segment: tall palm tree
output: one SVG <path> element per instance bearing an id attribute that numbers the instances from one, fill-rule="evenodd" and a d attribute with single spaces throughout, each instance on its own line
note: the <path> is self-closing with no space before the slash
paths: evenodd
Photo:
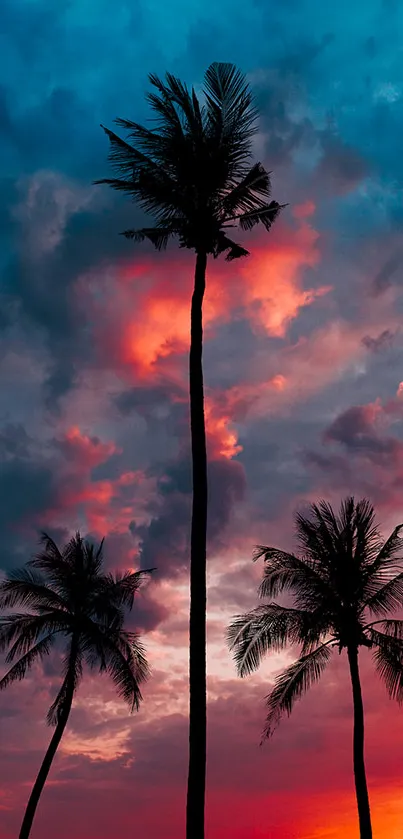
<path id="1" fill-rule="evenodd" d="M 190 571 L 190 619 L 189 682 L 190 690 L 189 761 L 186 839 L 204 839 L 204 823 L 206 744 L 206 550 L 207 506 L 207 470 L 202 361 L 202 308 L 205 289 L 207 258 L 225 253 L 229 261 L 249 254 L 246 249 L 227 236 L 228 230 L 238 226 L 245 232 L 261 222 L 268 232 L 282 208 L 276 201 L 270 201 L 271 188 L 270 175 L 260 162 L 251 165 L 252 143 L 257 117 L 252 95 L 243 75 L 232 64 L 214 63 L 207 70 L 204 81 L 203 102 L 178 79 L 168 72 L 164 83 L 155 75 L 148 76 L 153 88 L 147 99 L 156 117 L 154 128 L 147 128 L 127 119 L 116 119 L 117 125 L 128 132 L 128 140 L 124 140 L 102 125 L 110 141 L 110 161 L 119 177 L 97 180 L 126 193 L 154 218 L 155 226 L 125 231 L 123 235 L 137 242 L 148 240 L 159 250 L 164 249 L 170 239 L 176 237 L 181 247 L 193 250 L 196 255 L 193 295 L 191 305 L 191 333 L 189 366 L 191 438 L 193 482 Z"/>
<path id="2" fill-rule="evenodd" d="M 258 546 L 254 554 L 255 561 L 263 556 L 265 563 L 264 576 L 259 588 L 259 596 L 272 598 L 289 591 L 294 597 L 294 607 L 290 608 L 271 601 L 247 614 L 236 616 L 228 631 L 229 646 L 233 650 L 238 673 L 243 676 L 257 669 L 265 653 L 282 649 L 288 644 L 301 646 L 300 658 L 276 678 L 273 689 L 266 699 L 268 711 L 263 739 L 272 734 L 283 712 L 290 715 L 295 701 L 321 676 L 335 648 L 346 651 L 352 686 L 354 717 L 353 751 L 354 773 L 361 839 L 372 839 L 372 830 L 364 758 L 364 714 L 358 662 L 359 649 L 364 646 L 372 650 L 376 669 L 385 682 L 390 696 L 403 701 L 403 621 L 385 617 L 388 613 L 401 607 L 403 599 L 403 540 L 399 534 L 403 525 L 397 526 L 387 540 L 383 541 L 378 530 L 372 505 L 365 499 L 357 502 L 351 497 L 342 502 L 339 514 L 335 514 L 331 506 L 323 501 L 310 507 L 310 516 L 296 514 L 296 530 L 301 556 L 270 547 Z"/>
<path id="3" fill-rule="evenodd" d="M 7 579 L 0 584 L 0 608 L 11 609 L 17 605 L 30 611 L 8 614 L 0 618 L 0 651 L 8 650 L 6 662 L 13 665 L 0 681 L 1 691 L 17 680 L 21 680 L 35 663 L 47 656 L 60 637 L 66 641 L 62 686 L 48 712 L 48 723 L 56 727 L 32 790 L 26 809 L 18 839 L 28 839 L 39 800 L 54 758 L 67 724 L 74 697 L 83 675 L 83 664 L 110 675 L 120 696 L 129 704 L 131 710 L 138 709 L 142 698 L 139 685 L 148 677 L 148 667 L 143 648 L 137 634 L 124 629 L 125 608 L 131 610 L 135 594 L 148 571 L 130 572 L 113 575 L 103 570 L 103 542 L 96 548 L 76 534 L 61 551 L 50 537 L 44 533 L 41 538 L 42 550 L 23 568 L 10 573 Z"/>

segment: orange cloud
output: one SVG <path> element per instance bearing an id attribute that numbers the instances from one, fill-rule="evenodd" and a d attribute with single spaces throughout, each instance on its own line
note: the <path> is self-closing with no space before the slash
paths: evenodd
<path id="1" fill-rule="evenodd" d="M 205 397 L 205 409 L 206 429 L 210 456 L 214 457 L 218 456 L 230 459 L 234 457 L 242 451 L 242 446 L 238 444 L 238 440 L 236 432 L 228 427 L 231 421 L 230 415 L 226 412 L 222 413 L 219 408 L 210 397 Z"/>
<path id="2" fill-rule="evenodd" d="M 60 442 L 67 453 L 68 459 L 74 459 L 80 468 L 86 470 L 91 469 L 103 463 L 113 454 L 119 451 L 113 442 L 106 443 L 102 443 L 98 437 L 83 434 L 77 426 L 71 426 L 62 437 Z"/>
<path id="3" fill-rule="evenodd" d="M 83 306 L 92 310 L 96 333 L 94 343 L 106 366 L 135 371 L 137 378 L 155 376 L 161 363 L 165 374 L 169 365 L 187 352 L 190 338 L 190 311 L 194 266 L 191 257 L 171 256 L 147 261 L 137 254 L 134 261 L 106 272 L 103 278 L 84 277 L 78 285 L 78 295 Z M 204 318 L 206 341 L 219 323 L 228 322 L 236 310 L 247 317 L 255 327 L 275 337 L 284 337 L 291 321 L 297 317 L 301 309 L 330 291 L 329 285 L 306 290 L 303 286 L 304 269 L 316 267 L 319 263 L 318 234 L 308 220 L 315 208 L 311 201 L 294 210 L 296 226 L 291 228 L 280 220 L 275 235 L 258 239 L 251 243 L 251 256 L 230 264 L 212 259 L 208 262 Z M 183 380 L 184 368 L 173 363 L 173 374 Z"/>
<path id="4" fill-rule="evenodd" d="M 320 258 L 317 242 L 319 235 L 306 219 L 315 209 L 311 201 L 294 212 L 300 225 L 295 231 L 280 232 L 279 236 L 268 242 L 266 247 L 255 248 L 254 252 L 248 263 L 242 262 L 242 272 L 244 279 L 244 296 L 250 318 L 256 324 L 261 326 L 273 337 L 283 337 L 291 321 L 297 317 L 300 309 L 312 304 L 315 300 L 331 291 L 331 286 L 322 286 L 316 289 L 303 289 L 302 284 L 303 269 L 316 267 Z"/>
<path id="5" fill-rule="evenodd" d="M 141 310 L 140 316 L 135 318 L 127 327 L 123 345 L 126 362 L 134 361 L 143 372 L 149 371 L 158 360 L 174 353 L 182 353 L 186 351 L 189 344 L 190 328 L 190 310 L 189 301 L 178 297 L 173 289 L 171 295 L 163 297 L 159 294 L 145 299 Z"/>
<path id="6" fill-rule="evenodd" d="M 74 527 L 74 517 L 78 528 L 80 520 L 89 531 L 101 537 L 111 532 L 118 533 L 126 532 L 131 521 L 135 516 L 137 521 L 141 521 L 145 514 L 144 499 L 148 498 L 154 480 L 147 478 L 142 471 L 126 471 L 112 479 L 98 479 L 93 476 L 94 468 L 107 462 L 112 455 L 122 451 L 112 442 L 103 442 L 97 437 L 90 437 L 75 426 L 68 429 L 59 439 L 58 444 L 63 456 L 59 469 L 60 473 L 60 489 L 53 508 L 44 511 L 40 518 L 48 525 Z"/>
<path id="7" fill-rule="evenodd" d="M 297 219 L 303 219 L 308 218 L 314 214 L 316 209 L 315 202 L 308 200 L 300 205 L 296 205 L 293 209 L 293 216 Z"/>

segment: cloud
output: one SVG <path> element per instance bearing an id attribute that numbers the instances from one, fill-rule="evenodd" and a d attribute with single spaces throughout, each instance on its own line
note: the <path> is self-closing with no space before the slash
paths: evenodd
<path id="1" fill-rule="evenodd" d="M 364 157 L 355 149 L 344 143 L 333 131 L 325 131 L 322 136 L 322 155 L 316 170 L 316 178 L 321 189 L 330 191 L 331 196 L 342 195 L 354 190 L 370 173 L 371 169 Z"/>
<path id="2" fill-rule="evenodd" d="M 377 428 L 377 422 L 382 414 L 382 406 L 378 403 L 368 405 L 352 407 L 342 414 L 338 416 L 325 432 L 324 437 L 325 441 L 341 443 L 347 450 L 354 451 L 361 450 L 373 456 L 378 454 L 397 455 L 399 448 L 399 442 L 394 438 L 381 436 Z"/>
<path id="3" fill-rule="evenodd" d="M 42 839 L 57 835 L 104 839 L 133 832 L 133 812 L 140 837 L 175 839 L 183 831 L 186 781 L 188 581 L 191 484 L 188 405 L 189 314 L 195 257 L 172 248 L 163 255 L 123 240 L 119 231 L 143 223 L 143 214 L 130 202 L 90 182 L 108 174 L 107 141 L 98 123 L 112 126 L 116 115 L 147 121 L 146 72 L 171 70 L 198 88 L 209 61 L 233 60 L 249 74 L 261 113 L 254 155 L 272 170 L 273 197 L 289 204 L 268 237 L 263 230 L 244 238 L 252 257 L 236 263 L 209 261 L 205 307 L 205 388 L 210 480 L 209 557 L 209 752 L 207 816 L 210 839 L 260 839 L 272 831 L 278 839 L 323 837 L 325 830 L 356 836 L 356 815 L 351 772 L 351 699 L 344 659 L 337 660 L 320 686 L 303 700 L 264 751 L 257 748 L 268 684 L 284 659 L 272 658 L 251 681 L 237 681 L 223 639 L 231 610 L 254 607 L 258 569 L 249 561 L 253 545 L 260 541 L 292 547 L 292 512 L 306 502 L 323 496 L 337 503 L 348 491 L 374 499 L 387 531 L 400 520 L 402 489 L 402 371 L 400 254 L 402 157 L 399 142 L 403 127 L 400 54 L 401 6 L 395 1 L 329 5 L 318 15 L 316 0 L 239 7 L 225 0 L 216 8 L 176 0 L 168 11 L 149 3 L 128 4 L 92 3 L 3 0 L 1 45 L 4 76 L 0 94 L 0 339 L 2 404 L 0 416 L 1 567 L 20 565 L 35 549 L 38 528 L 46 527 L 62 542 L 78 527 L 95 540 L 106 534 L 105 561 L 109 569 L 157 565 L 158 571 L 139 597 L 129 625 L 143 634 L 153 671 L 140 714 L 130 719 L 106 680 L 84 679 L 63 751 L 59 752 L 40 806 L 36 828 Z M 2 839 L 15 837 L 29 788 L 50 737 L 43 720 L 58 679 L 58 657 L 1 698 L 3 741 L 0 760 Z M 398 835 L 402 815 L 397 793 L 401 750 L 398 710 L 388 702 L 368 663 L 362 663 L 367 726 L 367 756 L 375 835 Z"/>
<path id="4" fill-rule="evenodd" d="M 382 403 L 381 400 L 364 405 L 354 406 L 339 414 L 323 432 L 324 445 L 336 447 L 336 452 L 327 453 L 317 449 L 304 451 L 303 457 L 307 464 L 322 476 L 322 492 L 325 486 L 327 493 L 341 490 L 367 496 L 382 512 L 387 518 L 388 526 L 401 512 L 400 494 L 402 483 L 403 451 L 403 440 L 401 435 L 402 405 L 399 390 L 396 396 Z"/>
<path id="5" fill-rule="evenodd" d="M 26 181 L 22 180 L 18 185 L 23 197 L 14 210 L 15 217 L 20 222 L 24 239 L 24 257 L 30 257 L 35 260 L 55 250 L 62 240 L 70 217 L 80 211 L 84 210 L 91 205 L 99 194 L 93 187 L 85 189 L 79 185 L 72 184 L 55 172 L 45 170 L 37 172 Z"/>
<path id="6" fill-rule="evenodd" d="M 378 352 L 392 345 L 396 335 L 389 330 L 385 328 L 378 336 L 374 337 L 367 335 L 363 337 L 362 341 L 365 346 L 372 352 Z"/>
<path id="7" fill-rule="evenodd" d="M 377 274 L 373 282 L 374 292 L 377 295 L 386 290 L 391 285 L 391 279 L 397 270 L 402 260 L 402 251 L 397 251 L 388 258 Z"/>

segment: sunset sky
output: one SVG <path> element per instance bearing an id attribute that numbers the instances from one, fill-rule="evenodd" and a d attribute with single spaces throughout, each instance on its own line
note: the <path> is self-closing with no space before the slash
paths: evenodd
<path id="1" fill-rule="evenodd" d="M 187 646 L 190 491 L 187 360 L 193 255 L 173 248 L 161 255 L 119 237 L 120 230 L 142 224 L 143 216 L 128 200 L 90 182 L 109 175 L 107 139 L 98 124 L 112 127 L 115 116 L 147 121 L 147 73 L 171 71 L 199 89 L 211 61 L 236 62 L 253 86 L 261 115 L 254 155 L 273 171 L 273 198 L 289 205 L 271 231 L 240 237 L 253 255 L 239 262 L 210 261 L 205 308 L 205 368 L 210 490 L 209 545 L 207 839 L 356 839 L 358 832 L 352 773 L 352 705 L 345 657 L 336 655 L 321 684 L 313 688 L 263 748 L 259 748 L 265 697 L 276 672 L 292 660 L 293 651 L 269 658 L 256 676 L 238 680 L 223 634 L 231 616 L 257 605 L 256 589 L 262 570 L 250 561 L 255 543 L 293 547 L 292 513 L 320 496 L 336 504 L 348 493 L 369 497 L 376 506 L 385 536 L 403 517 L 403 384 L 402 279 L 403 93 L 402 60 L 403 4 L 397 0 L 340 0 L 336 3 L 313 0 L 221 0 L 211 5 L 192 0 L 0 0 L 0 223 L 1 301 L 0 516 L 2 569 L 17 567 L 29 558 L 44 527 L 62 543 L 77 529 L 96 540 L 106 536 L 106 560 L 110 569 L 157 566 L 157 573 L 139 597 L 130 622 L 142 633 L 152 671 L 140 712 L 131 717 L 106 678 L 86 675 L 39 807 L 31 839 L 180 839 L 184 834 L 187 757 Z M 28 793 L 51 735 L 44 718 L 60 682 L 58 656 L 0 696 L 0 839 L 16 839 Z M 369 658 L 361 659 L 367 730 L 366 754 L 375 839 L 402 839 L 403 712 L 389 700 Z"/>

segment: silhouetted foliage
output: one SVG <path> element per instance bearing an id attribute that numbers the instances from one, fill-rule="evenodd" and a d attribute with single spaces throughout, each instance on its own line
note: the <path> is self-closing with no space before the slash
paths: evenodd
<path id="1" fill-rule="evenodd" d="M 115 119 L 116 124 L 127 132 L 128 139 L 124 140 L 111 130 L 102 126 L 110 141 L 109 161 L 119 177 L 97 180 L 129 195 L 154 218 L 156 226 L 126 231 L 122 234 L 136 241 L 150 240 L 158 250 L 165 248 L 171 237 L 178 237 L 180 246 L 213 255 L 227 253 L 227 260 L 248 254 L 242 246 L 227 237 L 226 229 L 237 226 L 245 232 L 261 222 L 268 231 L 282 208 L 276 201 L 269 201 L 271 194 L 270 174 L 260 162 L 251 165 L 252 139 L 257 130 L 257 112 L 253 104 L 253 97 L 243 75 L 231 64 L 213 63 L 205 74 L 202 104 L 196 93 L 168 72 L 164 83 L 154 73 L 148 77 L 154 89 L 146 97 L 155 115 L 155 128 L 148 128 L 126 119 Z"/>
<path id="2" fill-rule="evenodd" d="M 55 754 L 68 720 L 74 696 L 82 677 L 85 663 L 91 670 L 108 673 L 115 685 L 118 695 L 128 703 L 131 711 L 138 709 L 142 698 L 140 686 L 147 678 L 149 672 L 144 650 L 137 634 L 124 629 L 125 612 L 132 609 L 134 597 L 145 577 L 152 571 L 127 572 L 114 575 L 103 570 L 103 541 L 98 548 L 81 538 L 78 532 L 61 551 L 45 532 L 41 539 L 42 550 L 23 568 L 10 572 L 7 579 L 0 584 L 0 608 L 8 610 L 18 606 L 24 608 L 24 612 L 6 614 L 0 618 L 0 651 L 7 650 L 6 663 L 12 665 L 0 681 L 0 690 L 6 689 L 12 682 L 22 680 L 33 665 L 43 659 L 60 640 L 64 639 L 65 653 L 62 664 L 63 680 L 58 693 L 48 712 L 47 721 L 56 728 L 30 797 L 20 833 L 20 839 L 28 839 L 38 802 Z"/>
<path id="3" fill-rule="evenodd" d="M 296 514 L 296 531 L 300 552 L 299 556 L 270 547 L 257 546 L 253 560 L 265 559 L 264 576 L 259 588 L 260 597 L 275 598 L 287 591 L 294 596 L 294 608 L 289 608 L 272 601 L 246 614 L 236 616 L 228 631 L 229 646 L 232 650 L 239 675 L 244 676 L 257 669 L 266 653 L 283 649 L 287 645 L 300 645 L 300 657 L 275 679 L 274 686 L 267 698 L 268 713 L 263 737 L 271 736 L 284 712 L 290 714 L 295 702 L 322 675 L 334 648 L 347 651 L 353 690 L 354 710 L 354 766 L 361 835 L 362 839 L 369 839 L 372 835 L 364 760 L 364 719 L 358 665 L 358 649 L 363 646 L 372 650 L 376 670 L 385 682 L 389 695 L 401 702 L 403 698 L 403 621 L 386 617 L 390 611 L 398 609 L 403 604 L 403 539 L 399 536 L 402 525 L 396 528 L 387 540 L 383 541 L 378 530 L 372 505 L 365 499 L 356 503 L 353 498 L 346 498 L 337 516 L 325 501 L 311 505 L 310 516 Z"/>
<path id="4" fill-rule="evenodd" d="M 225 254 L 228 261 L 248 255 L 248 251 L 227 234 L 235 226 L 247 232 L 260 223 L 269 231 L 281 209 L 278 202 L 271 200 L 270 174 L 260 162 L 251 164 L 253 137 L 257 129 L 257 114 L 250 89 L 243 75 L 232 64 L 214 63 L 206 71 L 201 100 L 178 79 L 168 72 L 164 82 L 155 75 L 148 76 L 153 89 L 146 98 L 154 114 L 154 127 L 148 128 L 126 119 L 116 119 L 116 124 L 127 132 L 126 140 L 102 125 L 110 141 L 109 159 L 117 177 L 98 180 L 128 195 L 153 217 L 154 226 L 126 230 L 123 235 L 137 242 L 148 240 L 159 250 L 165 249 L 170 238 L 177 238 L 180 246 L 196 251 L 196 268 L 191 312 L 190 399 L 193 476 L 193 498 L 190 573 L 190 711 L 189 765 L 186 839 L 204 839 L 205 768 L 206 764 L 206 540 L 207 518 L 207 466 L 203 392 L 202 347 L 202 307 L 205 288 L 207 256 Z"/>

